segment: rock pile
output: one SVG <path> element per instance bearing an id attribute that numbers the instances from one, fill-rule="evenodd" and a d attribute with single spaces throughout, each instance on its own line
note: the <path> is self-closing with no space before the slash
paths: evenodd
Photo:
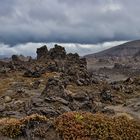
<path id="1" fill-rule="evenodd" d="M 56 44 L 53 49 L 52 47 L 48 52 L 48 50 L 46 45 L 41 47 L 42 48 L 38 48 L 36 52 L 37 52 L 37 60 L 39 60 L 44 61 L 42 60 L 46 61 L 45 60 L 49 61 L 47 60 L 61 59 L 65 59 L 66 55 L 66 53 L 65 48 Z"/>
<path id="2" fill-rule="evenodd" d="M 37 60 L 48 64 L 47 69 L 51 72 L 61 72 L 63 73 L 63 77 L 67 77 L 68 78 L 70 82 L 74 82 L 78 84 L 77 85 L 81 86 L 84 85 L 88 85 L 90 82 L 90 76 L 87 70 L 87 63 L 85 58 L 80 58 L 80 56 L 76 53 L 77 54 L 73 54 L 71 53 L 67 54 L 64 47 L 57 45 L 55 45 L 54 48 L 52 48 L 48 51 L 47 47 L 45 46 L 42 47 L 37 49 Z"/>
<path id="3" fill-rule="evenodd" d="M 42 48 L 38 48 L 36 52 L 37 54 L 37 60 L 34 59 L 34 60 L 30 58 L 28 59 L 21 55 L 20 56 L 16 55 L 13 55 L 12 58 L 11 62 L 7 63 L 6 68 L 8 68 L 12 71 L 13 70 L 18 70 L 23 71 L 24 74 L 22 75 L 25 77 L 31 77 L 36 78 L 41 77 L 41 75 L 46 73 L 47 72 L 56 72 L 61 73 L 61 76 L 66 79 L 70 82 L 73 82 L 80 86 L 87 85 L 89 85 L 91 82 L 91 76 L 87 70 L 87 63 L 85 58 L 81 58 L 77 53 L 73 54 L 71 53 L 67 54 L 65 48 L 61 46 L 56 44 L 54 47 L 49 50 L 48 49 L 46 45 L 41 47 Z"/>

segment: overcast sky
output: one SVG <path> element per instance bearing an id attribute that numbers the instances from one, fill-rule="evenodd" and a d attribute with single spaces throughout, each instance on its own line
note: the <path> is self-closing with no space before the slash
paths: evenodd
<path id="1" fill-rule="evenodd" d="M 25 56 L 29 56 L 36 57 L 36 49 L 44 45 L 47 45 L 48 49 L 52 48 L 57 43 L 34 43 L 28 42 L 30 43 L 19 44 L 12 47 L 9 45 L 4 44 L 0 44 L 0 56 L 4 56 L 8 57 L 14 54 L 20 55 L 21 54 Z M 108 42 L 96 44 L 86 44 L 64 43 L 59 43 L 59 45 L 64 46 L 68 54 L 69 53 L 78 53 L 82 56 L 86 55 L 87 54 L 95 53 L 111 47 L 117 45 L 124 43 L 124 41 L 114 41 L 112 42 Z"/>
<path id="2" fill-rule="evenodd" d="M 2 49 L 2 44 L 10 46 L 14 46 L 18 44 L 27 44 L 28 42 L 37 43 L 48 42 L 46 43 L 54 42 L 67 43 L 90 44 L 99 44 L 104 42 L 117 41 L 122 41 L 139 39 L 140 35 L 140 20 L 139 16 L 140 10 L 140 0 L 0 0 L 0 40 L 1 44 L 0 46 Z"/>

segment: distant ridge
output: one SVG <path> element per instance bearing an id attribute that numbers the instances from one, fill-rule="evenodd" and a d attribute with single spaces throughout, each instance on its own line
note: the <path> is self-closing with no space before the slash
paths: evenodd
<path id="1" fill-rule="evenodd" d="M 133 57 L 139 54 L 140 54 L 140 40 L 136 40 L 134 41 L 126 42 L 126 43 L 113 47 L 97 53 L 91 54 L 84 56 L 87 58 L 91 58 L 98 57 L 96 58 L 100 57 L 98 58 L 103 57 Z"/>
<path id="2" fill-rule="evenodd" d="M 4 55 L 0 55 L 0 59 L 6 58 L 6 56 Z"/>
<path id="3" fill-rule="evenodd" d="M 9 57 L 6 55 L 0 55 L 0 59 L 4 59 Z"/>

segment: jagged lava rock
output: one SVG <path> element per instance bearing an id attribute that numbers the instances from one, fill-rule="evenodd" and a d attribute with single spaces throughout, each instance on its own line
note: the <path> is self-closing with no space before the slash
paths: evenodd
<path id="1" fill-rule="evenodd" d="M 50 51 L 48 52 L 51 59 L 65 59 L 66 55 L 66 53 L 65 48 L 56 44 L 55 44 L 54 48 L 50 49 Z"/>
<path id="2" fill-rule="evenodd" d="M 62 81 L 58 78 L 52 78 L 48 79 L 48 81 L 46 85 L 46 87 L 42 93 L 42 95 L 45 95 L 47 97 L 51 97 L 55 96 L 60 97 L 66 97 L 65 86 L 63 82 L 64 81 Z"/>
<path id="3" fill-rule="evenodd" d="M 55 46 L 48 51 L 47 46 L 43 46 L 43 47 L 37 49 L 37 60 L 39 60 L 43 63 L 47 63 L 47 70 L 51 72 L 62 72 L 64 76 L 64 77 L 69 76 L 70 76 L 71 83 L 72 82 L 77 83 L 77 85 L 88 85 L 90 82 L 90 76 L 87 70 L 87 65 L 86 58 L 80 58 L 80 57 L 77 53 L 73 54 L 71 53 L 67 54 L 64 47 L 61 46 L 56 44 Z M 80 83 L 82 84 L 79 84 Z"/>
<path id="4" fill-rule="evenodd" d="M 45 58 L 48 52 L 47 46 L 45 45 L 39 48 L 38 47 L 36 52 L 37 54 L 37 60 L 42 59 L 40 58 Z"/>

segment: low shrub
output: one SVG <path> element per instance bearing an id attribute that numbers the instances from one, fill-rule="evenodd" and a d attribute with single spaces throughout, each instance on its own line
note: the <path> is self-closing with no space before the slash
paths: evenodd
<path id="1" fill-rule="evenodd" d="M 127 140 L 139 140 L 140 138 L 140 123 L 133 120 L 131 120 L 124 116 L 116 117 L 111 117 L 101 114 L 95 114 L 84 112 L 67 112 L 69 113 L 65 113 L 57 118 L 55 121 L 55 124 L 57 132 L 59 132 L 60 136 L 65 140 Z"/>

